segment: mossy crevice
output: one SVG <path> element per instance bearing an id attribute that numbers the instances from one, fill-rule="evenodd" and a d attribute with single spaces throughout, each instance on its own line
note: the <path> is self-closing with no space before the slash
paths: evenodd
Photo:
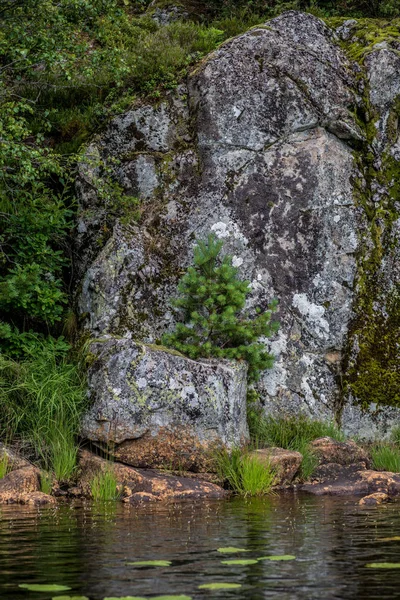
<path id="1" fill-rule="evenodd" d="M 400 97 L 393 102 L 385 126 L 385 149 L 377 143 L 378 130 L 376 125 L 382 117 L 370 101 L 369 81 L 364 66 L 364 59 L 376 48 L 376 44 L 385 41 L 390 49 L 400 48 L 400 20 L 387 21 L 360 19 L 354 26 L 349 42 L 341 42 L 341 46 L 350 60 L 355 61 L 361 66 L 357 78 L 362 90 L 362 102 L 355 117 L 365 136 L 365 141 L 354 153 L 356 169 L 358 173 L 353 182 L 355 205 L 360 208 L 361 222 L 355 286 L 354 317 L 348 337 L 348 349 L 344 352 L 342 402 L 350 395 L 365 409 L 383 406 L 400 406 L 400 279 L 395 272 L 390 273 L 388 265 L 395 260 L 395 251 L 400 242 L 395 235 L 394 225 L 400 216 L 400 162 L 395 159 L 389 151 L 398 136 L 398 122 L 400 115 Z"/>

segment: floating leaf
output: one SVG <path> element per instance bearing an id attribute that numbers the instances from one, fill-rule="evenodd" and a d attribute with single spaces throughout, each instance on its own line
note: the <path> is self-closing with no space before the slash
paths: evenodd
<path id="1" fill-rule="evenodd" d="M 217 552 L 228 554 L 234 553 L 249 552 L 249 551 L 250 550 L 246 549 L 231 547 L 223 547 L 217 549 Z"/>
<path id="2" fill-rule="evenodd" d="M 150 560 L 146 561 L 138 561 L 126 563 L 129 565 L 134 566 L 144 566 L 142 567 L 148 566 L 152 566 L 157 567 L 155 566 L 163 567 L 167 567 L 171 565 L 171 561 L 165 560 Z"/>
<path id="3" fill-rule="evenodd" d="M 146 598 L 142 597 L 125 596 L 123 597 L 107 597 L 102 600 L 146 600 Z"/>
<path id="4" fill-rule="evenodd" d="M 238 559 L 235 559 L 231 560 L 227 560 L 221 561 L 221 564 L 230 565 L 248 565 L 255 564 L 259 561 L 256 559 L 241 559 L 243 560 Z"/>
<path id="5" fill-rule="evenodd" d="M 61 585 L 53 584 L 19 584 L 19 588 L 25 589 L 29 591 L 42 592 L 54 592 L 67 591 L 71 589 L 70 587 Z"/>
<path id="6" fill-rule="evenodd" d="M 217 582 L 219 583 L 215 583 L 203 584 L 197 587 L 199 589 L 220 590 L 241 588 L 243 586 L 240 584 L 235 583 Z"/>
<path id="7" fill-rule="evenodd" d="M 400 569 L 400 563 L 387 563 L 383 562 L 381 563 L 371 563 L 364 565 L 368 568 L 372 568 L 391 569 Z"/>
<path id="8" fill-rule="evenodd" d="M 386 542 L 391 541 L 400 541 L 400 536 L 392 536 L 394 537 L 380 538 L 379 537 L 378 541 Z"/>
<path id="9" fill-rule="evenodd" d="M 62 595 L 64 596 L 57 596 L 52 598 L 52 600 L 88 600 L 90 599 L 86 596 L 68 596 Z"/>
<path id="10" fill-rule="evenodd" d="M 269 556 L 266 556 L 258 558 L 259 561 L 263 560 L 280 561 L 288 561 L 296 559 L 296 556 L 292 555 L 273 555 Z"/>
<path id="11" fill-rule="evenodd" d="M 191 600 L 193 599 L 189 596 L 185 595 L 160 595 L 162 596 L 152 597 L 151 600 Z"/>

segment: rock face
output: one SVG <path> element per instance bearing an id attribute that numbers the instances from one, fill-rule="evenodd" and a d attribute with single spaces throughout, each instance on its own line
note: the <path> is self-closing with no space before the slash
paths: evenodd
<path id="1" fill-rule="evenodd" d="M 341 418 L 345 430 L 368 437 L 389 429 L 398 412 L 375 414 L 378 403 L 396 404 L 397 385 L 390 385 L 396 375 L 398 314 L 394 294 L 400 281 L 398 253 L 399 210 L 393 173 L 400 157 L 396 99 L 400 94 L 398 56 L 394 48 L 366 48 L 361 65 L 350 60 L 340 46 L 336 34 L 313 15 L 290 11 L 223 44 L 196 67 L 187 82 L 156 105 L 141 106 L 113 120 L 104 135 L 90 146 L 86 163 L 81 165 L 78 186 L 80 205 L 77 245 L 80 258 L 76 271 L 82 275 L 77 301 L 84 324 L 93 336 L 130 336 L 145 343 L 158 343 L 162 334 L 173 327 L 177 317 L 169 307 L 179 278 L 192 259 L 193 240 L 214 230 L 244 277 L 252 281 L 247 310 L 265 309 L 272 298 L 279 298 L 280 331 L 277 338 L 266 343 L 276 356 L 275 366 L 263 376 L 257 387 L 266 412 L 274 414 L 303 412 L 315 418 Z M 129 196 L 141 199 L 142 216 L 139 222 L 129 219 L 130 209 L 112 218 L 96 189 L 96 182 L 103 177 L 102 161 L 114 169 L 114 176 Z M 337 32 L 344 39 L 358 39 L 354 22 Z M 124 369 L 120 378 L 114 371 L 112 388 L 124 387 Z M 384 330 L 388 337 L 381 348 L 378 335 Z M 91 391 L 99 372 L 91 370 Z M 113 348 L 120 357 L 116 341 Z"/>
<path id="2" fill-rule="evenodd" d="M 159 466 L 195 470 L 206 467 L 209 453 L 214 446 L 223 445 L 228 447 L 245 443 L 249 437 L 246 416 L 246 387 L 247 367 L 245 363 L 222 361 L 193 361 L 175 352 L 158 347 L 140 344 L 126 338 L 120 339 L 109 337 L 92 344 L 93 363 L 89 370 L 90 392 L 93 403 L 83 422 L 82 434 L 88 439 L 116 445 L 114 452 L 117 459 L 137 467 L 154 467 Z"/>

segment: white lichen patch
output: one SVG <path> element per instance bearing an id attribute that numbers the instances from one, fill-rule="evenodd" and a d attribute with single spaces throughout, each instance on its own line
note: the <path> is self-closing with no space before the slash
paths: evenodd
<path id="1" fill-rule="evenodd" d="M 312 326 L 315 333 L 320 337 L 328 337 L 329 333 L 329 324 L 326 318 L 324 318 L 325 308 L 310 301 L 309 301 L 306 294 L 294 294 L 292 301 L 292 304 L 306 320 L 308 324 Z"/>

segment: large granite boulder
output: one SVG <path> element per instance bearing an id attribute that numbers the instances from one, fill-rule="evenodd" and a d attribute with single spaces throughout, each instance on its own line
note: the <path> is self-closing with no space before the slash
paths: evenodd
<path id="1" fill-rule="evenodd" d="M 91 346 L 92 364 L 89 370 L 89 392 L 93 403 L 83 422 L 82 435 L 90 440 L 114 446 L 113 453 L 118 460 L 137 467 L 161 467 L 174 469 L 195 470 L 206 469 L 214 448 L 220 446 L 229 447 L 245 443 L 248 439 L 248 430 L 246 416 L 246 387 L 247 367 L 245 363 L 212 360 L 194 361 L 168 349 L 136 343 L 128 338 L 109 337 L 99 340 Z"/>
<path id="2" fill-rule="evenodd" d="M 395 48 L 368 48 L 360 64 L 349 59 L 332 29 L 312 15 L 290 11 L 227 42 L 199 63 L 186 82 L 156 105 L 140 106 L 113 120 L 104 135 L 93 143 L 87 156 L 98 156 L 97 166 L 89 159 L 82 165 L 78 186 L 80 201 L 77 272 L 82 274 L 77 300 L 84 326 L 97 338 L 105 334 L 129 336 L 147 343 L 159 343 L 162 334 L 173 327 L 177 318 L 170 306 L 180 274 L 191 263 L 194 240 L 214 230 L 244 277 L 252 282 L 246 310 L 265 309 L 272 298 L 279 298 L 280 330 L 276 338 L 265 342 L 276 357 L 275 366 L 264 374 L 257 387 L 265 412 L 275 414 L 302 412 L 314 418 L 340 419 L 349 433 L 370 437 L 388 431 L 398 417 L 396 383 L 397 356 L 398 304 L 393 296 L 400 282 L 398 254 L 399 206 L 395 198 L 399 141 L 396 116 L 400 84 L 396 68 L 397 54 Z M 129 211 L 104 230 L 107 207 L 96 192 L 96 180 L 103 178 L 105 163 L 128 195 L 141 198 L 142 215 L 139 221 L 129 220 Z M 382 404 L 393 404 L 391 411 L 377 411 Z M 379 341 L 379 332 L 385 333 L 385 343 Z M 91 390 L 96 371 L 90 371 Z"/>

